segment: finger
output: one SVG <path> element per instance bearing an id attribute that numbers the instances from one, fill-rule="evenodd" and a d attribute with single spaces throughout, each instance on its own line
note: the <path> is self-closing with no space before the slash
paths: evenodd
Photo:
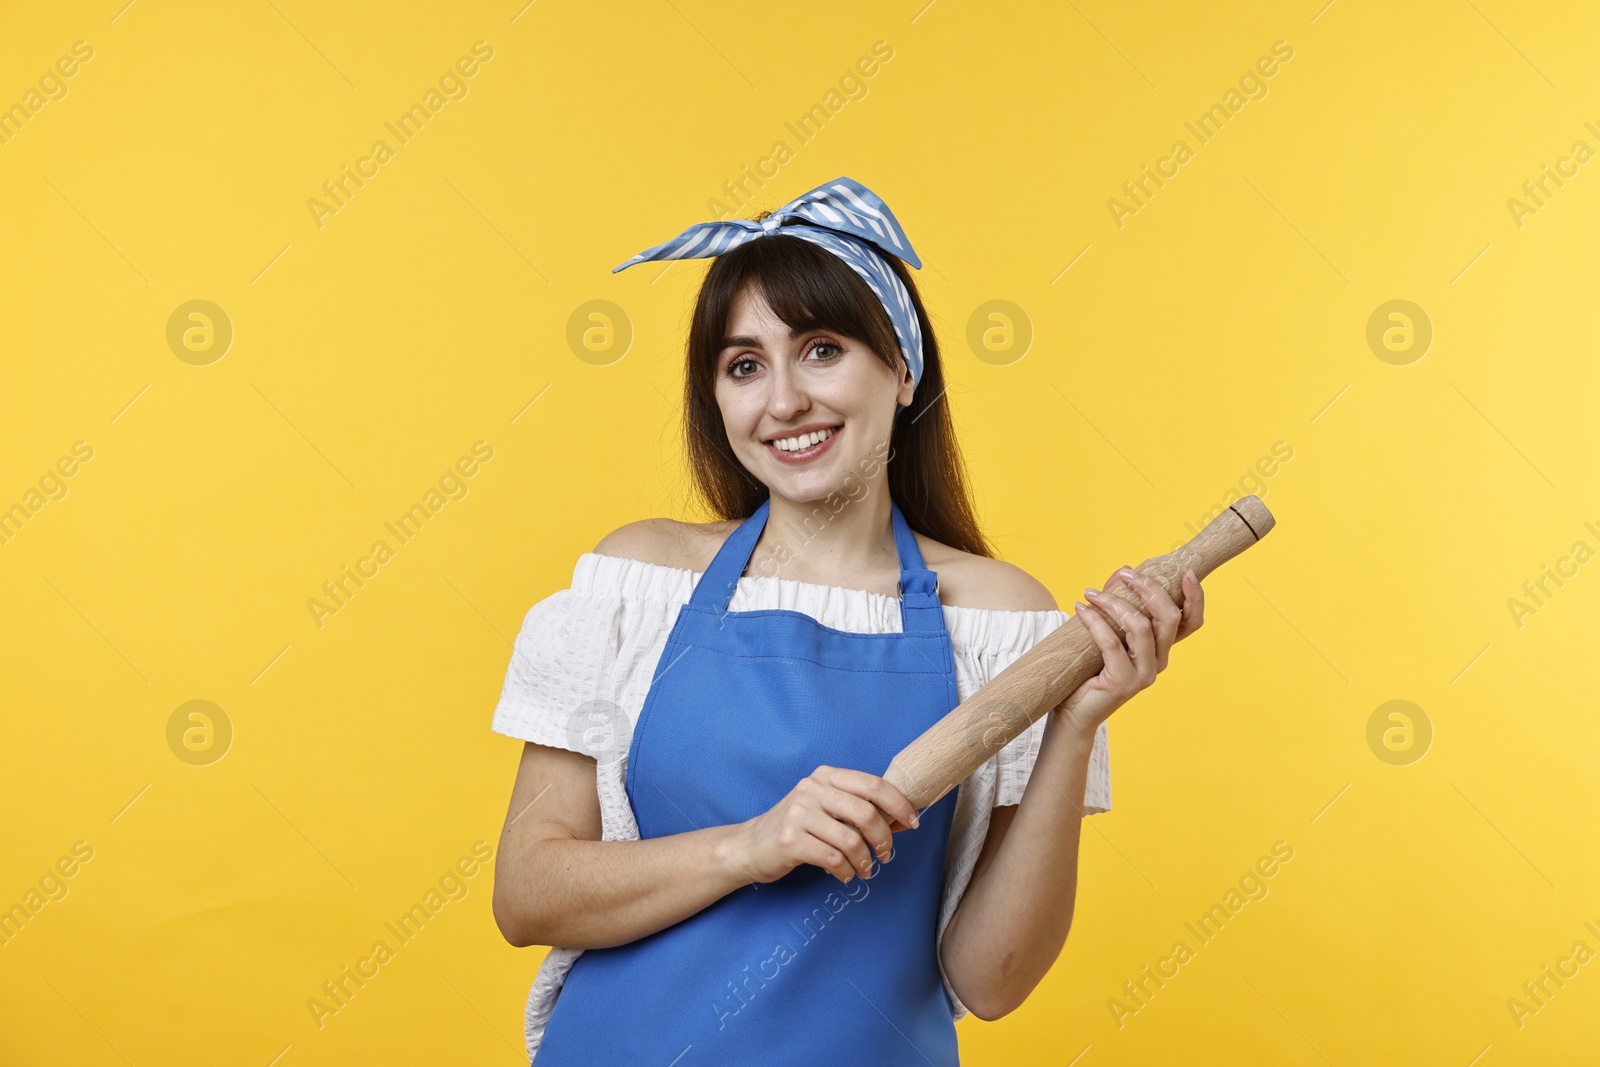
<path id="1" fill-rule="evenodd" d="M 797 862 L 819 867 L 825 870 L 843 883 L 847 883 L 854 873 L 849 860 L 844 854 L 824 840 L 808 832 L 803 835 L 793 851 L 791 858 Z"/>
<path id="2" fill-rule="evenodd" d="M 1133 673 L 1133 667 L 1126 650 L 1117 634 L 1098 612 L 1080 602 L 1074 602 L 1075 616 L 1080 620 L 1101 652 L 1105 666 L 1114 677 L 1123 677 Z"/>
<path id="3" fill-rule="evenodd" d="M 821 810 L 820 797 L 831 788 L 818 775 L 828 768 L 818 768 L 817 772 L 800 780 L 792 792 L 782 814 L 777 844 L 786 861 L 810 864 L 827 870 L 842 882 L 847 882 L 854 873 L 855 860 L 848 856 L 846 848 L 836 846 L 832 838 L 839 837 L 839 845 L 848 846 L 848 839 L 833 832 L 838 823 Z"/>
<path id="4" fill-rule="evenodd" d="M 839 788 L 868 800 L 893 821 L 890 829 L 911 829 L 921 820 L 916 809 L 902 791 L 882 777 L 862 771 L 846 768 L 828 767 L 826 771 L 825 780 Z"/>
<path id="5" fill-rule="evenodd" d="M 853 825 L 837 820 L 820 809 L 812 809 L 803 825 L 809 834 L 842 854 L 842 863 L 827 866 L 841 881 L 848 882 L 850 877 L 863 876 L 870 873 L 872 866 L 872 856 L 865 840 Z"/>
<path id="6" fill-rule="evenodd" d="M 1153 624 L 1150 618 L 1117 597 L 1087 589 L 1086 595 L 1090 596 L 1094 604 L 1112 615 L 1122 627 L 1129 655 L 1137 668 L 1148 662 L 1154 668 L 1156 652 Z M 1135 673 L 1143 674 L 1142 668 Z"/>
<path id="7" fill-rule="evenodd" d="M 1183 618 L 1182 611 L 1162 586 L 1143 574 L 1133 573 L 1124 576 L 1149 610 L 1152 618 L 1155 635 L 1155 648 L 1158 669 L 1165 666 L 1170 648 L 1175 640 Z"/>
<path id="8" fill-rule="evenodd" d="M 881 862 L 886 862 L 892 851 L 892 836 L 889 823 L 874 802 L 847 791 L 837 788 L 822 799 L 822 807 L 825 812 L 836 819 L 849 823 L 858 831 L 866 843 L 871 855 Z"/>
<path id="9" fill-rule="evenodd" d="M 1174 632 L 1181 618 L 1181 609 L 1163 587 L 1145 575 L 1130 571 L 1120 577 L 1138 594 L 1156 621 L 1161 624 L 1169 624 Z"/>
<path id="10" fill-rule="evenodd" d="M 1179 639 L 1191 634 L 1204 623 L 1204 592 L 1199 580 L 1190 569 L 1184 576 L 1185 601 L 1182 611 L 1183 619 L 1178 632 Z"/>
<path id="11" fill-rule="evenodd" d="M 817 768 L 809 778 L 814 785 L 808 798 L 828 817 L 854 832 L 854 839 L 847 837 L 849 862 L 865 876 L 871 873 L 873 857 L 885 862 L 892 853 L 892 835 L 888 820 L 871 801 L 844 787 L 851 785 L 868 785 L 876 776 L 847 768 L 838 768 L 825 765 Z M 829 837 L 836 847 L 842 847 L 836 839 Z"/>
<path id="12" fill-rule="evenodd" d="M 1086 596 L 1094 606 L 1098 607 L 1121 626 L 1127 639 L 1132 640 L 1135 634 L 1142 630 L 1148 633 L 1152 625 L 1150 618 L 1120 597 L 1090 588 L 1085 590 Z"/>

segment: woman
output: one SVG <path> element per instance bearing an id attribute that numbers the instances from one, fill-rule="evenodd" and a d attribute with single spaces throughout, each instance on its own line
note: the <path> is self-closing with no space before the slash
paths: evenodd
<path id="1" fill-rule="evenodd" d="M 938 345 L 905 262 L 921 266 L 892 212 L 863 185 L 841 177 L 758 219 L 701 224 L 629 261 L 715 257 L 700 290 L 689 336 L 684 435 L 696 485 L 721 521 L 699 524 L 652 518 L 620 527 L 579 558 L 572 585 L 532 607 L 516 645 L 493 728 L 526 741 L 501 840 L 494 892 L 495 920 L 512 945 L 553 945 L 529 998 L 526 1036 L 537 1067 L 577 1064 L 956 1064 L 955 1020 L 969 1011 L 992 1020 L 1018 1007 L 1052 964 L 1070 928 L 1081 814 L 1110 808 L 1104 720 L 1164 669 L 1172 643 L 1202 624 L 1203 594 L 1192 573 L 1184 578 L 1185 607 L 1126 568 L 1114 574 L 1142 597 L 1150 618 L 1091 588 L 1086 598 L 1126 628 L 1127 648 L 1099 613 L 1074 605 L 1103 654 L 1105 668 L 950 793 L 918 813 L 878 772 L 910 741 L 1066 619 L 1043 584 L 990 554 L 969 502 L 944 390 Z"/>

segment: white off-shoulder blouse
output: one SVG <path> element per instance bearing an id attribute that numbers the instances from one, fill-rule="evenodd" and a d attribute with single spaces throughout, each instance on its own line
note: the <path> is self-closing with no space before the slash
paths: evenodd
<path id="1" fill-rule="evenodd" d="M 667 637 L 703 572 L 586 552 L 576 562 L 571 587 L 554 593 L 530 607 L 516 641 L 492 724 L 493 731 L 531 742 L 595 756 L 603 840 L 638 840 L 640 835 L 624 787 L 631 730 L 641 711 Z M 947 850 L 937 930 L 939 941 L 965 889 L 987 833 L 992 807 L 1019 804 L 1038 751 L 1046 721 L 1043 717 L 960 783 Z M 1006 611 L 944 605 L 944 620 L 951 637 L 959 698 L 965 700 L 1069 617 L 1062 611 Z M 729 611 L 784 609 L 800 612 L 838 630 L 873 633 L 902 631 L 899 599 L 868 591 L 753 575 L 739 578 Z M 535 1053 L 565 977 L 582 950 L 553 947 L 538 970 L 526 1005 L 525 1028 L 530 1058 Z M 1109 811 L 1111 803 L 1106 728 L 1101 724 L 1091 752 L 1083 807 L 1086 814 Z M 958 1019 L 969 1013 L 940 971 Z"/>

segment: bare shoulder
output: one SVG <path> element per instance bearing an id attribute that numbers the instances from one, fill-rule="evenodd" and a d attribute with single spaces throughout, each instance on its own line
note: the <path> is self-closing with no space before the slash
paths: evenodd
<path id="1" fill-rule="evenodd" d="M 1045 585 L 1014 564 L 960 550 L 933 540 L 921 534 L 915 534 L 926 565 L 939 575 L 940 601 L 947 606 L 1010 611 L 1048 611 L 1059 610 L 1056 600 Z"/>
<path id="2" fill-rule="evenodd" d="M 735 520 L 706 523 L 691 523 L 664 517 L 654 517 L 627 523 L 604 536 L 593 550 L 595 553 L 695 571 L 704 571 L 724 540 L 738 524 Z"/>

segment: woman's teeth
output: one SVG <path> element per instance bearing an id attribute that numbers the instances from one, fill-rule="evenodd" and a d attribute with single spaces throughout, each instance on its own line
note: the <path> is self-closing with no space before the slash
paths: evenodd
<path id="1" fill-rule="evenodd" d="M 798 451 L 816 444 L 832 436 L 836 428 L 829 428 L 794 437 L 776 439 L 770 443 L 776 448 L 783 451 Z"/>

